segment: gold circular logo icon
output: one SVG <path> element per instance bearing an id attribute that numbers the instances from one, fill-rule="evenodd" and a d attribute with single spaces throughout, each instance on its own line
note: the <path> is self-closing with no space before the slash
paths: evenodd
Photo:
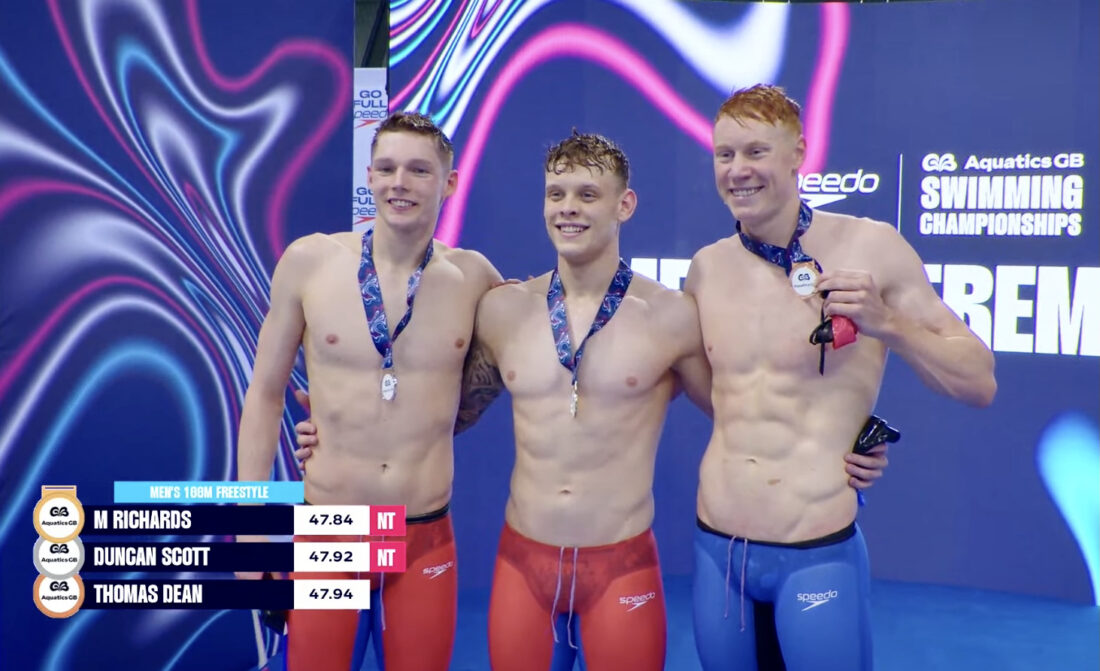
<path id="1" fill-rule="evenodd" d="M 79 535 L 84 523 L 84 513 L 81 503 L 76 497 L 76 486 L 66 487 L 42 486 L 42 495 L 34 510 L 34 525 L 40 536 L 55 543 L 66 543 Z"/>

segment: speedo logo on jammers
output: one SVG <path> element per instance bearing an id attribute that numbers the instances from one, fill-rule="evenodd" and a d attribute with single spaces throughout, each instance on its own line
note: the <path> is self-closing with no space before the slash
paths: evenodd
<path id="1" fill-rule="evenodd" d="M 446 563 L 434 566 L 427 567 L 422 570 L 422 573 L 429 576 L 429 579 L 434 579 L 438 577 L 454 566 L 454 561 L 448 561 Z"/>
<path id="2" fill-rule="evenodd" d="M 854 172 L 844 173 L 811 173 L 804 175 L 799 174 L 798 181 L 799 191 L 810 207 L 814 208 L 842 200 L 853 194 L 871 194 L 877 190 L 881 182 L 881 177 L 877 173 L 866 172 L 861 168 Z"/>
<path id="3" fill-rule="evenodd" d="M 628 596 L 619 596 L 619 604 L 630 606 L 626 612 L 629 612 L 638 608 L 644 605 L 650 601 L 656 598 L 656 593 L 652 591 L 651 592 L 644 594 Z"/>
<path id="4" fill-rule="evenodd" d="M 824 592 L 814 593 L 797 593 L 796 600 L 807 605 L 801 611 L 806 611 L 822 605 L 838 597 L 838 590 L 829 590 Z"/>

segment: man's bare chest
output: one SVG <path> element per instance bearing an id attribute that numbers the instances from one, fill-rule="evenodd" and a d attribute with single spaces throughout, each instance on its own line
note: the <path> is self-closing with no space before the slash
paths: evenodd
<path id="1" fill-rule="evenodd" d="M 547 307 L 533 304 L 518 315 L 508 337 L 498 344 L 497 363 L 506 386 L 514 396 L 537 395 L 558 391 L 571 385 L 573 374 L 565 362 L 576 363 L 578 384 L 586 393 L 618 397 L 642 393 L 654 387 L 672 366 L 674 348 L 655 332 L 647 317 L 635 306 L 625 305 L 595 334 L 588 336 L 590 323 L 578 324 L 571 329 L 568 345 L 560 340 L 561 333 L 552 328 Z"/>
<path id="2" fill-rule="evenodd" d="M 421 368 L 461 366 L 471 338 L 477 297 L 460 277 L 451 277 L 446 273 L 424 273 L 410 310 L 405 292 L 392 291 L 393 299 L 383 291 L 382 302 L 386 317 L 384 334 L 377 311 L 367 311 L 355 269 L 344 264 L 325 271 L 313 279 L 303 297 L 303 309 L 306 326 L 304 344 L 315 360 L 355 366 L 380 367 L 383 359 L 374 338 L 391 347 L 395 366 Z M 374 336 L 368 320 L 372 315 L 374 319 Z M 399 326 L 407 314 L 409 318 L 399 331 Z"/>

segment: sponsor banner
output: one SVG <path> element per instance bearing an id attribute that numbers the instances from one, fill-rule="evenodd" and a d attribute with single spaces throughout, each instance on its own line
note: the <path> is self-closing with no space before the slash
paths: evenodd
<path id="1" fill-rule="evenodd" d="M 921 160 L 918 228 L 920 236 L 1052 237 L 1076 237 L 1082 234 L 1085 185 L 1084 171 L 1086 155 L 1078 150 L 1046 155 L 1035 155 L 1025 152 L 1009 155 L 982 156 L 949 152 L 925 154 Z"/>
<path id="2" fill-rule="evenodd" d="M 376 127 L 388 115 L 387 72 L 385 68 L 356 68 L 354 72 L 353 121 L 354 125 L 353 140 L 353 166 L 352 227 L 354 231 L 364 231 L 372 226 L 376 213 L 373 197 L 367 185 L 367 170 L 370 164 L 370 146 L 375 134 Z"/>

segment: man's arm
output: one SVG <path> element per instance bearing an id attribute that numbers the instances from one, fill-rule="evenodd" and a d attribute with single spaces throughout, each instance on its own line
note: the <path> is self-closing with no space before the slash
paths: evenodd
<path id="1" fill-rule="evenodd" d="M 852 319 L 862 333 L 877 338 L 905 359 L 929 387 L 940 393 L 975 406 L 988 406 L 996 393 L 993 354 L 942 301 L 929 284 L 919 257 L 909 244 L 891 226 L 879 224 L 872 233 L 874 262 L 879 269 L 879 283 L 866 271 L 839 270 L 823 273 L 817 285 L 818 290 L 830 292 L 824 303 L 826 315 L 844 315 Z"/>
<path id="2" fill-rule="evenodd" d="M 681 355 L 674 363 L 673 368 L 679 389 L 684 391 L 690 400 L 704 412 L 708 418 L 713 418 L 713 409 L 711 397 L 712 373 L 710 365 L 705 353 L 698 310 L 694 295 L 698 280 L 698 272 L 694 260 L 684 282 L 684 293 L 674 296 L 672 312 L 675 318 L 669 321 L 675 328 L 674 336 L 684 345 Z"/>
<path id="3" fill-rule="evenodd" d="M 500 273 L 484 255 L 471 250 L 463 250 L 466 258 L 471 264 L 470 269 L 476 275 L 478 299 L 471 342 L 465 359 L 459 405 L 454 430 L 455 436 L 474 425 L 486 409 L 503 389 L 503 383 L 486 341 L 490 322 L 493 300 L 487 300 L 490 291 L 506 283 Z"/>
<path id="4" fill-rule="evenodd" d="M 503 390 L 503 380 L 488 348 L 479 337 L 475 328 L 474 338 L 468 351 L 464 367 L 461 396 L 454 431 L 456 435 L 473 426 L 488 407 Z"/>
<path id="5" fill-rule="evenodd" d="M 245 396 L 238 436 L 237 466 L 239 480 L 246 481 L 268 480 L 278 442 L 285 392 L 305 326 L 301 297 L 301 288 L 311 266 L 311 259 L 320 240 L 310 237 L 293 242 L 278 263 L 272 277 L 270 307 L 259 334 L 252 378 Z"/>

